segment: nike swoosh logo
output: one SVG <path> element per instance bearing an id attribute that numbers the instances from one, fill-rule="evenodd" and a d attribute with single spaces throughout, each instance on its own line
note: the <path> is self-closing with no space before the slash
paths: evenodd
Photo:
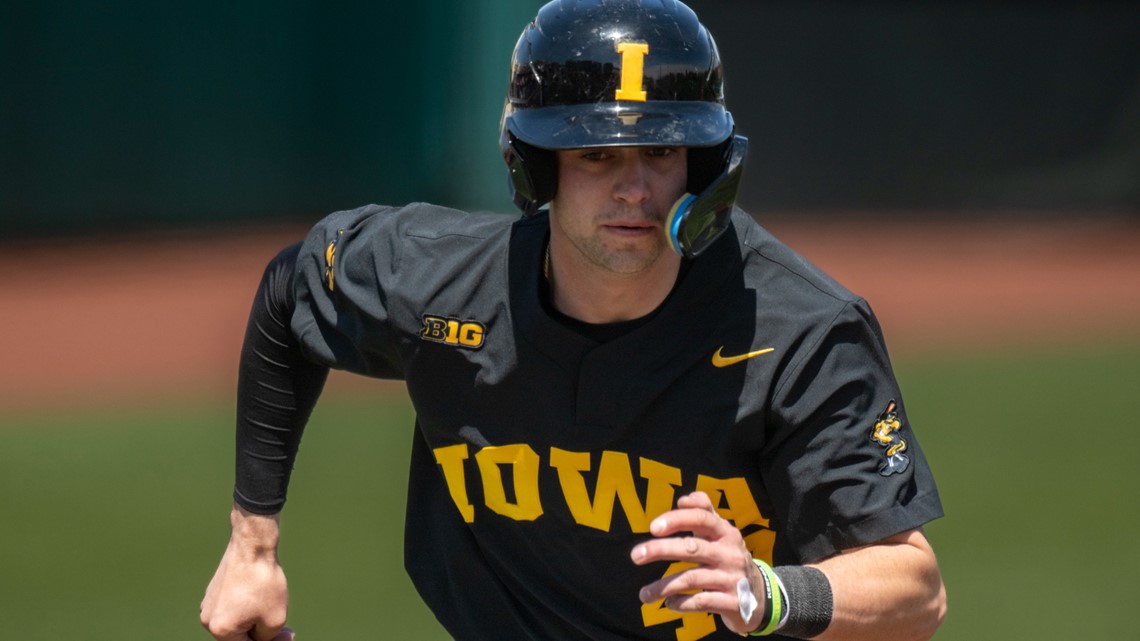
<path id="1" fill-rule="evenodd" d="M 732 356 L 722 356 L 723 345 L 712 355 L 712 363 L 714 367 L 721 368 L 736 364 L 761 355 L 773 352 L 775 348 L 767 348 L 743 354 Z"/>

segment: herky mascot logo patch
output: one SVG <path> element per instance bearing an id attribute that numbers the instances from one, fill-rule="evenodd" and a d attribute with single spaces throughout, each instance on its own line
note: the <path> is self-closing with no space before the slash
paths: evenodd
<path id="1" fill-rule="evenodd" d="M 896 401 L 892 399 L 883 413 L 879 415 L 869 438 L 885 450 L 885 461 L 879 466 L 879 475 L 886 476 L 903 473 L 909 466 L 909 457 L 904 454 L 908 444 L 899 434 L 901 423 L 898 417 Z"/>

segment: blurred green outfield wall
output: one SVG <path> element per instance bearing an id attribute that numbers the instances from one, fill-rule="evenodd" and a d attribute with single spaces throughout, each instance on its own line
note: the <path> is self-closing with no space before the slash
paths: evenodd
<path id="1" fill-rule="evenodd" d="M 479 194 L 481 175 L 493 177 L 497 193 L 506 183 L 497 160 L 497 121 L 507 74 L 504 64 L 534 5 L 515 0 L 486 3 L 307 2 L 303 0 L 231 2 L 158 3 L 138 0 L 3 2 L 0 11 L 0 220 L 4 234 L 73 228 L 95 230 L 151 224 L 312 216 L 373 201 L 442 200 L 459 203 L 467 193 Z M 458 153 L 471 148 L 481 140 L 487 163 L 460 162 Z"/>
<path id="2" fill-rule="evenodd" d="M 496 139 L 510 49 L 539 2 L 512 0 L 491 2 L 373 3 L 282 1 L 159 3 L 132 0 L 27 2 L 0 1 L 0 238 L 234 220 L 312 219 L 327 211 L 372 202 L 434 201 L 452 205 L 511 211 Z M 1117 2 L 866 2 L 691 0 L 716 37 L 727 65 L 728 104 L 753 145 L 742 202 L 754 211 L 861 209 L 1140 211 L 1140 4 Z"/>

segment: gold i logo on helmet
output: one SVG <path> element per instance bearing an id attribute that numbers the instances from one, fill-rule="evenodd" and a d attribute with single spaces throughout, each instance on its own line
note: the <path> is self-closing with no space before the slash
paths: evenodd
<path id="1" fill-rule="evenodd" d="M 616 42 L 616 52 L 621 54 L 621 86 L 616 90 L 615 99 L 619 101 L 629 101 L 646 102 L 647 94 L 643 87 L 644 75 L 644 59 L 648 53 L 649 47 L 647 43 L 635 42 Z"/>

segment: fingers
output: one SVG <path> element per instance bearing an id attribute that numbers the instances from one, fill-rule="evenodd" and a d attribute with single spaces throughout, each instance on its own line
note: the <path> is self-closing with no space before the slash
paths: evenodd
<path id="1" fill-rule="evenodd" d="M 218 641 L 261 641 L 255 638 L 251 629 L 246 626 L 232 625 L 214 620 L 202 623 L 207 631 Z"/>
<path id="2" fill-rule="evenodd" d="M 662 514 L 650 523 L 650 532 L 655 536 L 667 536 L 679 532 L 691 532 L 695 535 L 705 538 L 717 538 L 737 529 L 717 514 L 708 496 L 702 492 L 694 492 L 678 499 L 678 508 Z"/>
<path id="3" fill-rule="evenodd" d="M 269 638 L 267 641 L 294 641 L 295 637 L 295 632 L 291 628 L 285 627 L 280 630 L 277 634 Z M 260 641 L 259 637 L 255 636 L 253 632 L 250 632 L 248 638 L 256 641 Z"/>
<path id="4" fill-rule="evenodd" d="M 285 627 L 288 597 L 284 574 L 275 563 L 269 568 L 261 567 L 257 564 L 228 564 L 224 561 L 208 587 L 200 606 L 200 623 L 218 641 L 292 641 L 295 636 L 294 631 Z"/>
<path id="5" fill-rule="evenodd" d="M 218 641 L 294 641 L 295 633 L 292 629 L 286 627 L 258 625 L 251 626 L 242 624 L 232 625 L 223 622 L 211 621 L 204 624 L 208 632 Z"/>
<path id="6" fill-rule="evenodd" d="M 678 499 L 678 508 L 688 508 L 705 509 L 711 511 L 715 511 L 710 499 L 706 493 L 700 491 L 696 491 L 687 495 L 683 496 Z"/>
<path id="7" fill-rule="evenodd" d="M 242 639 L 242 641 L 291 641 L 295 635 L 291 629 L 278 626 L 271 627 L 259 624 L 251 628 Z"/>
<path id="8" fill-rule="evenodd" d="M 294 641 L 294 631 L 285 627 L 288 605 L 288 590 L 286 577 L 278 561 L 274 547 L 272 553 L 265 553 L 260 545 L 252 554 L 247 548 L 247 541 L 238 535 L 238 525 L 234 525 L 234 530 L 225 552 L 200 604 L 200 623 L 218 641 Z M 270 521 L 258 521 L 251 518 L 241 523 L 252 523 L 259 527 Z"/>
<path id="9" fill-rule="evenodd" d="M 689 594 L 682 594 L 665 597 L 664 606 L 673 611 L 682 613 L 697 612 L 708 612 L 717 614 L 723 617 L 727 614 L 731 615 L 738 607 L 736 597 L 719 592 L 705 591 Z M 653 601 L 645 601 L 646 604 Z"/>
<path id="10" fill-rule="evenodd" d="M 649 604 L 661 601 L 664 607 L 679 613 L 706 612 L 718 615 L 729 629 L 737 633 L 746 633 L 755 628 L 755 623 L 759 618 L 754 611 L 749 613 L 750 618 L 746 619 L 741 604 L 741 578 L 739 573 L 726 568 L 710 568 L 697 566 L 665 577 L 643 587 L 639 592 L 639 599 L 642 603 Z"/>
<path id="11" fill-rule="evenodd" d="M 737 554 L 730 559 L 726 551 L 736 551 L 734 547 L 727 548 L 696 536 L 681 536 L 664 538 L 646 541 L 636 546 L 631 553 L 631 558 L 636 565 L 644 565 L 659 561 L 680 561 L 702 565 L 718 565 L 735 562 Z"/>
<path id="12" fill-rule="evenodd" d="M 662 561 L 687 563 L 693 566 L 644 586 L 639 593 L 639 598 L 644 604 L 664 600 L 664 606 L 676 612 L 708 612 L 720 615 L 730 629 L 737 632 L 745 632 L 748 622 L 742 620 L 739 586 L 754 568 L 751 556 L 738 529 L 718 514 L 708 496 L 702 492 L 694 492 L 678 499 L 677 508 L 655 518 L 649 526 L 653 538 L 636 545 L 631 552 L 631 559 L 638 566 Z"/>
<path id="13" fill-rule="evenodd" d="M 655 538 L 640 544 L 631 551 L 631 559 L 639 565 L 665 560 L 690 562 L 701 565 L 718 565 L 727 563 L 735 567 L 742 567 L 750 559 L 739 530 L 717 514 L 708 496 L 702 492 L 694 492 L 678 499 L 678 508 L 660 515 L 650 523 L 650 532 Z M 674 536 L 687 533 L 692 536 Z"/>
<path id="14" fill-rule="evenodd" d="M 663 599 L 668 599 L 672 597 L 691 596 L 702 591 L 735 594 L 735 578 L 728 573 L 719 570 L 697 567 L 666 576 L 643 587 L 639 593 L 639 599 L 644 603 L 650 603 Z M 682 600 L 674 599 L 667 601 L 667 606 L 673 602 Z M 687 603 L 692 603 L 692 599 L 684 599 Z M 728 604 L 735 607 L 735 601 Z"/>

